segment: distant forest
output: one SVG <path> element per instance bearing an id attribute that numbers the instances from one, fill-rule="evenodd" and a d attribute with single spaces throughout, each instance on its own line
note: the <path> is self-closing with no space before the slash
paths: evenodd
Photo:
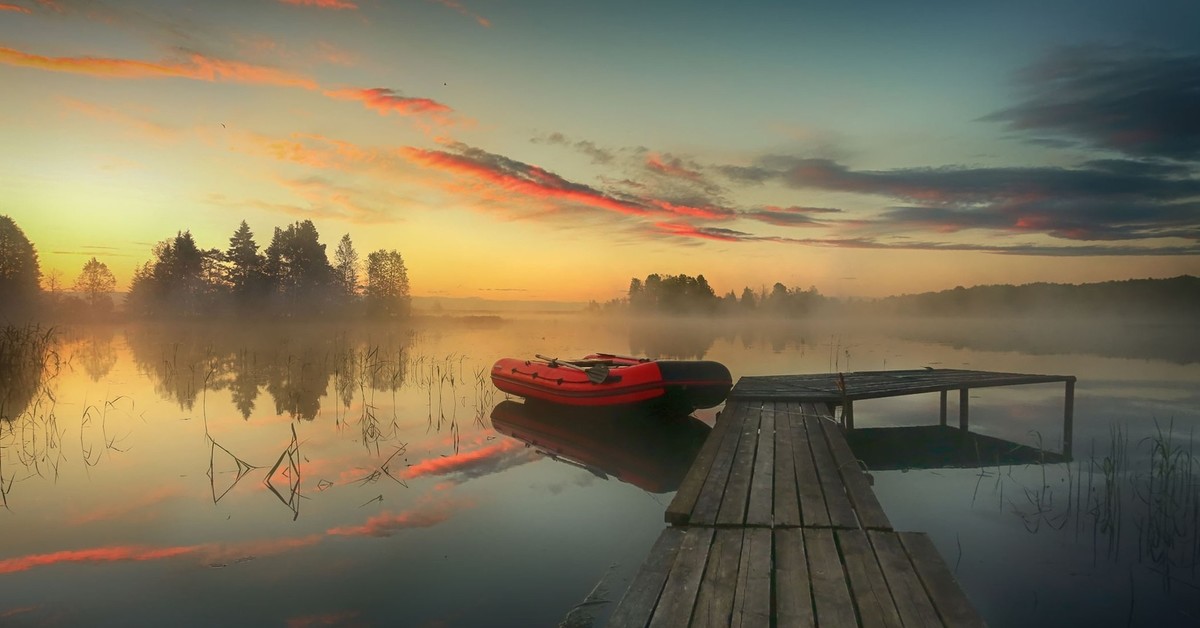
<path id="1" fill-rule="evenodd" d="M 769 289 L 744 287 L 740 295 L 731 290 L 720 297 L 703 276 L 650 274 L 644 280 L 632 277 L 626 297 L 603 303 L 592 301 L 588 309 L 597 312 L 626 312 L 632 315 L 656 314 L 668 315 L 806 317 L 819 315 L 928 317 L 932 316 L 995 317 L 1067 315 L 1078 316 L 1110 316 L 1132 318 L 1194 318 L 1200 315 L 1200 278 L 1188 275 L 1167 279 L 1140 279 L 1076 285 L 1044 283 L 980 286 L 874 299 L 842 299 L 824 296 L 814 287 L 803 289 L 776 283 Z"/>
<path id="2" fill-rule="evenodd" d="M 125 315 L 134 317 L 175 318 L 226 316 L 304 317 L 337 315 L 401 318 L 410 315 L 410 283 L 403 257 L 398 251 L 379 249 L 361 260 L 348 233 L 340 238 L 331 263 L 315 226 L 308 219 L 275 230 L 269 244 L 262 251 L 245 220 L 232 234 L 226 248 L 201 248 L 188 230 L 155 244 L 150 258 L 135 270 L 123 305 Z M 0 322 L 42 318 L 101 319 L 111 316 L 115 308 L 112 296 L 117 279 L 106 264 L 94 257 L 85 262 L 73 283 L 67 284 L 58 272 L 42 275 L 35 247 L 11 218 L 0 214 Z"/>
<path id="3" fill-rule="evenodd" d="M 348 233 L 340 238 L 331 262 L 314 224 L 307 220 L 275 228 L 268 245 L 261 249 L 247 223 L 242 221 L 224 248 L 202 248 L 186 230 L 155 244 L 149 259 L 135 270 L 123 306 L 125 316 L 170 319 L 219 316 L 300 318 L 359 316 L 393 319 L 411 315 L 409 276 L 399 251 L 379 249 L 361 259 Z M 801 318 L 818 316 L 1001 317 L 1056 315 L 1194 319 L 1200 312 L 1200 278 L 1186 275 L 1168 279 L 1142 279 L 1077 285 L 1044 283 L 982 286 L 875 299 L 843 299 L 823 296 L 815 286 L 800 288 L 779 283 L 718 294 L 704 276 L 657 274 L 631 279 L 625 296 L 603 304 L 593 301 L 586 308 L 593 312 L 672 316 Z M 116 278 L 106 264 L 94 257 L 85 262 L 73 282 L 68 284 L 58 271 L 41 273 L 36 248 L 11 218 L 0 214 L 0 324 L 40 319 L 103 319 L 113 314 Z"/>

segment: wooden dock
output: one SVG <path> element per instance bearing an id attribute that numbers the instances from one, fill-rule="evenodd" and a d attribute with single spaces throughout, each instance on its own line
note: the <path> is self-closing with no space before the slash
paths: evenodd
<path id="1" fill-rule="evenodd" d="M 845 436 L 846 428 L 834 420 L 833 408 L 861 399 L 934 392 L 980 387 L 1067 381 L 1066 417 L 1069 423 L 1075 377 L 943 370 L 856 373 L 837 375 L 742 378 L 664 515 L 667 524 L 607 625 L 615 627 L 679 626 L 970 627 L 986 625 L 966 597 L 926 534 L 893 530 Z"/>

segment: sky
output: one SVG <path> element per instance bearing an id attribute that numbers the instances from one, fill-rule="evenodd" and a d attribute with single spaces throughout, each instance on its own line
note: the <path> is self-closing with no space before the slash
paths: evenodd
<path id="1" fill-rule="evenodd" d="M 69 284 L 93 255 L 109 265 L 122 288 L 158 242 L 189 229 L 201 247 L 223 249 L 243 219 L 265 249 L 275 228 L 311 219 L 332 257 L 340 237 L 349 234 L 358 252 L 398 249 L 407 263 L 414 295 L 529 300 L 606 300 L 624 295 L 633 276 L 701 273 L 719 293 L 782 284 L 835 296 L 882 296 L 996 283 L 1085 282 L 1200 273 L 1200 4 L 1193 1 L 779 2 L 516 0 L 274 0 L 202 1 L 0 0 L 0 213 L 12 217 L 38 249 L 44 275 L 57 272 Z"/>

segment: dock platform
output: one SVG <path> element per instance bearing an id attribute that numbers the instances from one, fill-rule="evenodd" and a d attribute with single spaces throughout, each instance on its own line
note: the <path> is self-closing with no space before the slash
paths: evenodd
<path id="1" fill-rule="evenodd" d="M 893 529 L 845 435 L 854 426 L 836 421 L 832 410 L 855 400 L 941 391 L 943 425 L 946 391 L 980 387 L 1056 382 L 1067 382 L 1066 422 L 1069 426 L 1074 376 L 1034 375 L 941 369 L 832 375 L 741 378 L 665 514 L 667 524 L 607 625 L 639 628 L 665 626 L 971 627 L 987 625 L 968 600 L 927 535 Z M 961 429 L 966 432 L 964 405 Z"/>

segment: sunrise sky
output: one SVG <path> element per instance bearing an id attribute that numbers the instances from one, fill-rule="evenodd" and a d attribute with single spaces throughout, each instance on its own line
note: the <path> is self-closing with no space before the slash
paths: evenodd
<path id="1" fill-rule="evenodd" d="M 1200 4 L 1193 1 L 809 2 L 418 0 L 279 0 L 199 1 L 0 0 L 0 214 L 10 215 L 37 246 L 44 272 L 59 269 L 69 283 L 91 255 L 109 264 L 123 287 L 157 242 L 189 228 L 202 248 L 224 248 L 242 219 L 265 248 L 275 227 L 311 218 L 331 256 L 341 234 L 349 233 L 361 255 L 379 248 L 398 249 L 407 261 L 415 294 L 515 299 L 604 300 L 623 295 L 631 278 L 653 272 L 703 274 L 719 293 L 780 282 L 833 295 L 878 296 L 990 283 L 1071 282 L 1200 273 Z"/>

